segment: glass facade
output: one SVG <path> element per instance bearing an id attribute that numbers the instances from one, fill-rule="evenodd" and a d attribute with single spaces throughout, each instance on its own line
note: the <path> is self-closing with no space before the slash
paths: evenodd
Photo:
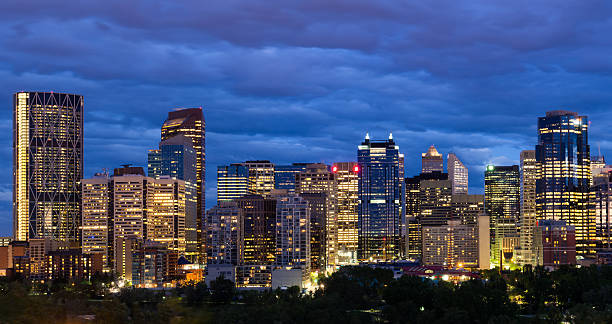
<path id="1" fill-rule="evenodd" d="M 490 218 L 491 264 L 500 263 L 500 252 L 502 248 L 504 240 L 517 237 L 519 228 L 520 210 L 520 174 L 518 165 L 506 166 L 499 166 L 487 165 L 485 172 L 485 212 Z"/>
<path id="2" fill-rule="evenodd" d="M 254 193 L 251 191 L 253 187 L 251 178 L 249 178 L 249 171 L 248 167 L 242 164 L 232 164 L 227 166 L 218 166 L 217 171 L 217 203 L 234 200 L 248 194 Z"/>
<path id="3" fill-rule="evenodd" d="M 172 111 L 168 113 L 168 117 L 165 121 L 161 129 L 161 140 L 165 141 L 177 135 L 183 135 L 192 140 L 192 147 L 195 152 L 196 160 L 196 219 L 195 223 L 196 229 L 196 238 L 198 250 L 198 261 L 204 261 L 205 257 L 205 239 L 203 230 L 204 226 L 205 202 L 205 164 L 206 160 L 205 149 L 205 122 L 201 106 L 198 108 L 183 108 Z"/>
<path id="4" fill-rule="evenodd" d="M 452 183 L 452 195 L 461 194 L 468 194 L 468 169 L 459 159 L 454 153 L 449 153 L 447 159 L 447 167 L 449 178 Z"/>
<path id="5" fill-rule="evenodd" d="M 294 163 L 291 165 L 274 165 L 274 175 L 275 189 L 289 190 L 287 192 L 295 192 L 295 178 L 297 174 L 305 170 L 307 165 L 311 163 Z"/>
<path id="6" fill-rule="evenodd" d="M 588 144 L 588 118 L 569 111 L 552 111 L 546 113 L 545 117 L 538 117 L 538 143 L 536 147 L 536 159 L 539 166 L 539 171 L 536 183 L 536 206 L 538 219 L 561 220 L 566 221 L 567 225 L 574 227 L 576 235 L 576 250 L 579 255 L 595 255 L 595 220 L 594 211 L 590 202 L 591 198 L 590 185 L 591 180 L 590 157 L 590 148 Z"/>
<path id="7" fill-rule="evenodd" d="M 337 182 L 337 199 L 338 253 L 338 264 L 352 264 L 357 263 L 358 229 L 358 200 L 359 165 L 355 162 L 340 162 L 332 164 L 332 172 L 336 174 Z"/>
<path id="8" fill-rule="evenodd" d="M 390 135 L 387 141 L 371 141 L 367 135 L 365 140 L 358 147 L 358 163 L 360 168 L 359 187 L 358 230 L 359 235 L 358 250 L 358 257 L 360 261 L 372 260 L 387 261 L 399 259 L 403 251 L 401 234 L 403 201 L 402 192 L 402 179 L 400 169 L 401 165 L 399 149 Z"/>
<path id="9" fill-rule="evenodd" d="M 80 193 L 79 182 L 83 175 L 83 97 L 79 95 L 48 92 L 20 92 L 13 95 L 13 228 L 14 238 L 21 241 L 37 238 L 50 238 L 62 241 L 80 241 Z"/>

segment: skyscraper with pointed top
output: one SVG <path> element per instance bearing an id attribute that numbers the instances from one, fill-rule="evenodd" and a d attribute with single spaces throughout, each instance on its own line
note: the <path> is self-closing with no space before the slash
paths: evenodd
<path id="1" fill-rule="evenodd" d="M 403 249 L 401 235 L 403 202 L 401 162 L 402 156 L 399 152 L 399 148 L 395 143 L 391 133 L 387 141 L 370 140 L 369 133 L 358 148 L 359 181 L 358 230 L 358 257 L 359 261 L 371 260 L 386 261 L 399 259 Z"/>
<path id="2" fill-rule="evenodd" d="M 168 117 L 165 121 L 161 129 L 161 140 L 164 141 L 172 137 L 181 134 L 193 141 L 193 148 L 196 154 L 196 198 L 197 202 L 196 215 L 196 237 L 199 255 L 199 261 L 205 261 L 205 237 L 203 220 L 205 209 L 205 121 L 203 116 L 202 107 L 196 108 L 185 108 L 177 109 L 168 113 Z"/>
<path id="3" fill-rule="evenodd" d="M 452 183 L 452 195 L 463 194 L 468 194 L 468 169 L 457 156 L 453 153 L 449 153 L 447 157 L 447 172 Z"/>
<path id="4" fill-rule="evenodd" d="M 426 153 L 422 153 L 422 173 L 428 173 L 438 171 L 443 173 L 443 158 L 441 154 L 437 151 L 434 145 L 431 145 Z"/>

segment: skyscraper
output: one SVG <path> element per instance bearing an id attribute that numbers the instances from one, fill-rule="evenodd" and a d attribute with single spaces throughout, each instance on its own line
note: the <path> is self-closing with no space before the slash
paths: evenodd
<path id="1" fill-rule="evenodd" d="M 149 150 L 148 155 L 148 176 L 152 178 L 159 179 L 166 177 L 185 181 L 185 193 L 186 197 L 185 208 L 185 257 L 192 262 L 198 262 L 199 254 L 197 236 L 197 172 L 196 153 L 193 147 L 193 141 L 188 137 L 182 134 L 178 134 L 160 142 L 159 149 Z"/>
<path id="2" fill-rule="evenodd" d="M 207 265 L 218 264 L 227 264 L 238 265 L 239 253 L 241 226 L 241 220 L 243 216 L 243 212 L 234 201 L 223 201 L 207 211 L 207 218 L 206 223 L 208 224 L 206 233 L 207 261 Z"/>
<path id="3" fill-rule="evenodd" d="M 248 169 L 251 188 L 250 187 L 250 191 L 255 194 L 264 196 L 268 197 L 275 188 L 275 169 L 274 164 L 269 161 L 265 160 L 257 160 L 255 161 L 247 161 L 243 163 Z"/>
<path id="4" fill-rule="evenodd" d="M 563 220 L 570 226 L 574 227 L 576 235 L 576 250 L 579 255 L 593 255 L 595 251 L 595 220 L 593 208 L 589 202 L 591 194 L 589 185 L 591 180 L 590 157 L 590 148 L 588 142 L 588 116 L 580 116 L 575 112 L 558 110 L 547 112 L 545 117 L 538 117 L 538 143 L 536 147 L 536 159 L 540 167 L 539 175 L 536 182 L 537 219 Z"/>
<path id="5" fill-rule="evenodd" d="M 111 206 L 112 201 L 109 194 L 111 184 L 108 174 L 104 173 L 100 173 L 89 179 L 84 179 L 81 181 L 82 195 L 82 236 L 81 245 L 83 254 L 92 254 L 97 253 L 102 254 L 105 265 L 112 259 L 113 226 L 113 220 Z"/>
<path id="6" fill-rule="evenodd" d="M 340 162 L 332 164 L 332 172 L 336 174 L 337 182 L 337 209 L 338 231 L 338 264 L 353 264 L 357 262 L 358 232 L 358 209 L 359 201 L 358 196 L 359 170 L 359 165 L 355 162 Z"/>
<path id="7" fill-rule="evenodd" d="M 485 171 L 485 212 L 490 218 L 491 263 L 495 264 L 500 262 L 500 253 L 505 239 L 514 238 L 518 235 L 518 227 L 520 215 L 520 174 L 518 165 L 506 166 L 498 166 L 488 165 Z"/>
<path id="8" fill-rule="evenodd" d="M 338 239 L 337 216 L 337 181 L 336 174 L 331 172 L 326 164 L 312 164 L 307 166 L 306 170 L 296 175 L 296 179 L 295 192 L 300 195 L 309 194 L 323 194 L 325 201 L 324 209 L 311 207 L 311 224 L 311 236 L 320 238 L 324 254 L 321 259 L 324 263 L 324 267 L 334 267 L 337 263 L 337 243 Z M 320 212 L 325 212 L 324 219 Z M 324 231 L 324 233 L 315 233 L 318 231 Z M 312 198 L 304 196 L 308 200 Z"/>
<path id="9" fill-rule="evenodd" d="M 203 221 L 205 210 L 205 134 L 205 126 L 206 126 L 201 107 L 197 108 L 189 108 L 179 109 L 169 112 L 161 130 L 161 140 L 163 141 L 180 134 L 191 139 L 196 156 L 196 240 L 199 251 L 199 260 L 204 261 L 205 249 L 204 245 L 205 241 L 203 229 L 204 227 Z"/>
<path id="10" fill-rule="evenodd" d="M 602 176 L 601 174 L 594 179 L 594 183 L 592 187 L 593 195 L 593 202 L 596 220 L 596 233 L 597 249 L 600 250 L 605 249 L 610 250 L 612 247 L 612 173 L 608 172 L 606 177 Z"/>
<path id="11" fill-rule="evenodd" d="M 253 194 L 253 179 L 249 177 L 249 168 L 243 164 L 229 164 L 231 165 L 218 166 L 217 171 L 217 203 L 234 200 L 248 194 Z"/>
<path id="12" fill-rule="evenodd" d="M 384 141 L 372 141 L 368 135 L 358 148 L 358 163 L 360 167 L 359 188 L 358 229 L 359 236 L 358 255 L 358 260 L 374 260 L 387 261 L 400 258 L 403 249 L 401 237 L 402 213 L 403 202 L 400 167 L 400 155 L 399 150 L 390 133 L 389 139 Z"/>
<path id="13" fill-rule="evenodd" d="M 275 189 L 288 190 L 291 194 L 291 192 L 295 192 L 295 183 L 296 175 L 306 169 L 307 165 L 311 164 L 313 163 L 294 163 L 290 165 L 274 165 L 274 173 Z"/>
<path id="14" fill-rule="evenodd" d="M 298 268 L 302 270 L 302 276 L 307 277 L 310 273 L 310 218 L 308 202 L 304 199 L 297 195 L 292 193 L 282 193 L 273 196 L 276 200 L 276 253 L 274 266 L 287 269 Z"/>
<path id="15" fill-rule="evenodd" d="M 454 153 L 449 153 L 447 159 L 447 168 L 449 179 L 452 183 L 452 195 L 461 194 L 468 194 L 468 169 L 459 159 Z"/>
<path id="16" fill-rule="evenodd" d="M 15 240 L 25 241 L 34 238 L 49 238 L 64 241 L 77 241 L 81 238 L 79 232 L 80 220 L 80 193 L 79 182 L 83 174 L 83 97 L 79 95 L 49 92 L 18 92 L 13 95 L 13 229 Z"/>
<path id="17" fill-rule="evenodd" d="M 275 227 L 276 219 L 276 200 L 271 198 L 267 198 L 260 195 L 247 195 L 235 200 L 238 207 L 242 209 L 243 215 L 238 226 L 241 228 L 239 242 L 239 263 L 243 265 L 272 265 L 275 259 L 276 243 L 276 231 Z"/>
<path id="18" fill-rule="evenodd" d="M 436 171 L 443 172 L 443 158 L 441 154 L 439 154 L 434 145 L 431 145 L 426 153 L 422 153 L 422 173 L 427 173 Z"/>
<path id="19" fill-rule="evenodd" d="M 538 167 L 534 150 L 525 150 L 520 153 L 521 164 L 520 168 L 521 186 L 520 237 L 520 248 L 518 258 L 519 264 L 535 264 L 534 235 L 534 230 L 536 226 L 536 181 L 538 173 Z"/>

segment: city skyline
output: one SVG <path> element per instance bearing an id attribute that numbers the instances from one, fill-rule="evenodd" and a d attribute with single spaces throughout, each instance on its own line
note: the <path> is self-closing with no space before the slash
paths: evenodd
<path id="1" fill-rule="evenodd" d="M 604 35 L 609 23 L 604 19 L 612 10 L 609 4 L 599 2 L 597 11 L 584 2 L 554 8 L 547 3 L 533 4 L 529 16 L 523 15 L 519 4 L 500 4 L 494 10 L 475 1 L 469 9 L 462 4 L 428 4 L 400 9 L 388 4 L 359 3 L 352 6 L 342 3 L 324 8 L 287 4 L 276 8 L 268 4 L 247 6 L 237 1 L 231 8 L 183 4 L 172 10 L 128 4 L 121 8 L 111 0 L 104 8 L 82 4 L 48 6 L 32 1 L 25 4 L 9 1 L 0 4 L 3 30 L 0 99 L 6 104 L 0 119 L 5 135 L 12 132 L 11 96 L 18 91 L 50 91 L 84 95 L 84 179 L 105 168 L 110 170 L 126 163 L 147 167 L 147 150 L 158 146 L 161 125 L 173 108 L 202 106 L 207 124 L 206 207 L 216 204 L 216 166 L 250 160 L 268 160 L 280 166 L 298 162 L 321 162 L 356 161 L 356 148 L 367 131 L 374 138 L 385 138 L 390 131 L 405 156 L 406 178 L 420 174 L 420 154 L 433 144 L 444 157 L 453 151 L 469 169 L 469 193 L 483 194 L 485 165 L 519 165 L 521 150 L 533 150 L 537 140 L 537 118 L 552 110 L 565 109 L 589 116 L 591 153 L 612 156 L 612 142 L 605 136 L 612 123 L 607 117 L 612 96 L 607 89 L 611 79 L 606 57 L 611 45 L 588 35 Z M 12 181 L 10 172 L 0 175 L 0 235 L 12 234 Z M 5 149 L 0 160 L 5 170 L 12 169 L 11 136 L 5 136 L 0 142 Z M 127 11 L 141 13 L 136 20 L 119 13 Z M 201 22 L 202 15 L 219 17 Z M 220 21 L 237 21 L 229 27 Z"/>

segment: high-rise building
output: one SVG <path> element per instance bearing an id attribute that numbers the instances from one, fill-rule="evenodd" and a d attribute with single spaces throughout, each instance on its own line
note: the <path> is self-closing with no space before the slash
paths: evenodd
<path id="1" fill-rule="evenodd" d="M 422 153 L 422 169 L 421 173 L 427 173 L 436 171 L 443 172 L 443 155 L 439 154 L 434 145 L 431 145 L 426 153 Z"/>
<path id="2" fill-rule="evenodd" d="M 447 169 L 450 180 L 452 184 L 452 195 L 461 194 L 468 194 L 468 169 L 459 159 L 454 153 L 450 153 L 447 157 Z"/>
<path id="3" fill-rule="evenodd" d="M 460 220 L 449 220 L 446 225 L 430 226 L 423 226 L 423 254 L 422 263 L 425 265 L 442 266 L 450 268 L 479 268 L 478 224 L 462 224 Z"/>
<path id="4" fill-rule="evenodd" d="M 592 187 L 593 194 L 592 201 L 594 207 L 596 222 L 596 234 L 597 250 L 610 250 L 612 247 L 612 172 L 608 172 L 606 177 L 601 176 L 601 174 L 594 178 L 594 183 Z"/>
<path id="5" fill-rule="evenodd" d="M 358 262 L 357 258 L 358 236 L 358 210 L 359 200 L 358 196 L 359 170 L 359 165 L 355 162 L 340 162 L 332 164 L 332 172 L 336 174 L 337 182 L 337 211 L 338 233 L 338 264 L 353 264 Z"/>
<path id="6" fill-rule="evenodd" d="M 185 257 L 192 262 L 198 262 L 199 253 L 197 237 L 197 165 L 196 151 L 193 148 L 193 141 L 188 137 L 182 134 L 178 134 L 160 142 L 159 149 L 149 150 L 148 155 L 148 176 L 156 179 L 169 178 L 173 179 L 184 180 L 185 184 Z"/>
<path id="7" fill-rule="evenodd" d="M 286 190 L 290 193 L 295 191 L 295 183 L 296 175 L 301 172 L 306 170 L 306 166 L 313 163 L 294 163 L 290 165 L 275 165 L 274 167 L 275 189 Z"/>
<path id="8" fill-rule="evenodd" d="M 432 180 L 426 179 L 420 181 L 419 190 L 420 221 L 423 226 L 445 225 L 451 217 L 452 182 L 449 180 Z"/>
<path id="9" fill-rule="evenodd" d="M 534 231 L 536 224 L 536 181 L 538 173 L 538 167 L 534 150 L 525 150 L 520 153 L 521 164 L 520 169 L 521 192 L 520 219 L 520 248 L 517 260 L 519 264 L 535 264 L 535 258 L 533 241 L 534 237 Z"/>
<path id="10" fill-rule="evenodd" d="M 239 264 L 244 265 L 272 265 L 275 259 L 276 245 L 276 231 L 275 227 L 276 221 L 276 199 L 269 198 L 258 195 L 247 195 L 235 200 L 238 206 L 242 211 L 243 215 L 238 226 L 241 228 L 239 242 Z"/>
<path id="11" fill-rule="evenodd" d="M 196 218 L 195 222 L 196 228 L 196 236 L 199 258 L 200 261 L 205 260 L 205 248 L 204 243 L 205 239 L 203 219 L 205 212 L 205 164 L 206 160 L 205 149 L 205 126 L 206 126 L 201 107 L 197 108 L 190 108 L 178 109 L 170 112 L 161 129 L 161 140 L 164 141 L 177 135 L 183 135 L 193 140 L 192 145 L 196 155 Z"/>
<path id="12" fill-rule="evenodd" d="M 186 235 L 185 230 L 186 200 L 185 181 L 162 176 L 159 180 L 144 176 L 144 170 L 140 167 L 128 167 L 116 168 L 112 177 L 100 174 L 90 179 L 82 179 L 82 194 L 85 198 L 82 206 L 83 230 L 83 250 L 85 254 L 100 253 L 109 257 L 117 257 L 117 251 L 112 250 L 118 246 L 120 240 L 153 241 L 162 244 L 167 248 L 176 251 L 182 255 L 186 252 Z M 115 258 L 112 262 L 119 262 Z"/>
<path id="13" fill-rule="evenodd" d="M 80 193 L 79 182 L 83 175 L 83 96 L 71 94 L 48 92 L 18 92 L 13 95 L 13 232 L 15 240 L 24 241 L 33 238 L 50 238 L 65 241 L 80 241 Z"/>
<path id="14" fill-rule="evenodd" d="M 491 257 L 491 262 L 495 264 L 500 262 L 500 253 L 504 240 L 509 238 L 518 236 L 518 227 L 520 216 L 520 174 L 518 165 L 506 166 L 500 166 L 488 165 L 485 171 L 485 212 L 490 218 L 490 231 Z"/>
<path id="15" fill-rule="evenodd" d="M 591 256 L 595 254 L 595 222 L 594 211 L 589 201 L 591 197 L 590 188 L 591 175 L 590 162 L 590 148 L 588 142 L 588 116 L 579 116 L 576 112 L 562 111 L 550 111 L 543 117 L 538 117 L 538 143 L 536 147 L 536 157 L 540 170 L 536 185 L 537 219 L 542 220 L 546 219 L 566 221 L 567 225 L 575 228 L 577 253 L 584 256 Z"/>
<path id="16" fill-rule="evenodd" d="M 111 204 L 113 203 L 109 194 L 111 190 L 111 183 L 107 173 L 97 173 L 93 178 L 81 180 L 82 212 L 82 234 L 81 245 L 83 254 L 102 254 L 105 265 L 109 265 L 109 262 L 112 258 L 113 229 L 114 229 Z"/>
<path id="17" fill-rule="evenodd" d="M 306 281 L 310 274 L 310 217 L 308 201 L 295 194 L 286 192 L 272 195 L 276 198 L 276 252 L 274 266 L 277 268 L 288 269 L 302 269 L 302 281 Z"/>
<path id="18" fill-rule="evenodd" d="M 403 220 L 402 212 L 404 200 L 402 196 L 402 180 L 400 170 L 401 166 L 399 148 L 390 134 L 389 139 L 384 141 L 372 141 L 368 135 L 358 148 L 358 163 L 360 167 L 359 188 L 358 229 L 359 236 L 358 249 L 358 260 L 374 260 L 387 261 L 399 259 L 403 253 L 401 231 Z"/>
<path id="19" fill-rule="evenodd" d="M 232 164 L 225 166 L 218 166 L 217 171 L 217 203 L 234 200 L 248 194 L 253 194 L 253 179 L 249 177 L 249 171 L 248 167 L 242 164 Z"/>
<path id="20" fill-rule="evenodd" d="M 425 180 L 448 181 L 448 174 L 437 171 L 436 170 L 435 172 L 423 173 L 417 176 L 406 178 L 404 182 L 405 192 L 405 196 L 406 232 L 405 236 L 406 244 L 406 256 L 410 259 L 421 259 L 422 255 L 422 235 L 421 212 L 421 181 Z"/>
<path id="21" fill-rule="evenodd" d="M 318 271 L 325 272 L 327 263 L 327 240 L 328 234 L 326 230 L 327 218 L 330 198 L 324 193 L 320 192 L 318 193 L 301 193 L 298 195 L 308 202 L 310 217 L 310 243 L 311 269 L 314 271 Z"/>
<path id="22" fill-rule="evenodd" d="M 206 243 L 207 249 L 207 265 L 218 264 L 226 264 L 237 265 L 239 261 L 239 253 L 241 225 L 241 220 L 243 217 L 243 212 L 234 201 L 222 201 L 217 205 L 207 211 L 207 231 L 206 235 L 207 239 Z"/>
<path id="23" fill-rule="evenodd" d="M 254 194 L 261 195 L 266 197 L 270 196 L 271 192 L 275 189 L 275 173 L 274 164 L 269 161 L 265 160 L 259 160 L 255 161 L 247 161 L 243 163 L 248 169 L 251 187 L 250 191 Z"/>
<path id="24" fill-rule="evenodd" d="M 300 195 L 309 194 L 324 194 L 325 206 L 311 207 L 311 237 L 321 240 L 321 248 L 324 249 L 324 254 L 319 260 L 325 262 L 320 266 L 327 267 L 334 267 L 337 263 L 337 243 L 338 239 L 337 216 L 337 194 L 338 186 L 336 174 L 330 171 L 327 165 L 321 164 L 312 164 L 307 166 L 306 170 L 296 175 L 295 192 Z M 311 253 L 316 255 L 315 247 L 311 246 Z M 308 197 L 304 196 L 309 202 L 312 197 Z M 324 218 L 320 213 L 325 212 Z M 318 269 L 314 265 L 313 268 Z"/>
<path id="25" fill-rule="evenodd" d="M 607 171 L 610 167 L 611 166 L 607 166 L 605 160 L 604 156 L 600 154 L 600 155 L 595 156 L 591 156 L 590 168 L 591 172 L 591 179 L 590 184 L 592 187 L 595 181 L 595 178 L 600 177 L 606 178 L 608 172 Z"/>

